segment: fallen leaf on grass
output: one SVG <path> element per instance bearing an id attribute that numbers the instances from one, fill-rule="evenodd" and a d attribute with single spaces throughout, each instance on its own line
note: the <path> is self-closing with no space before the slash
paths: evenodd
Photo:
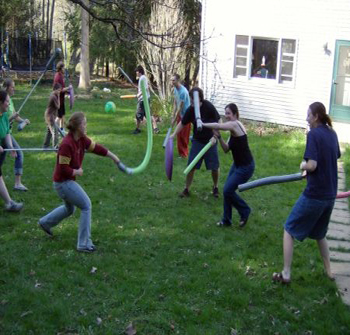
<path id="1" fill-rule="evenodd" d="M 90 271 L 91 274 L 93 274 L 97 272 L 97 268 L 96 267 L 92 267 L 92 269 Z"/>
<path id="2" fill-rule="evenodd" d="M 137 334 L 136 330 L 131 322 L 126 329 L 125 332 L 126 335 L 135 335 Z"/>
<path id="3" fill-rule="evenodd" d="M 34 313 L 31 311 L 25 311 L 27 312 L 23 312 L 20 317 L 22 318 L 28 315 Z"/>
<path id="4" fill-rule="evenodd" d="M 248 276 L 252 276 L 256 275 L 256 273 L 253 269 L 252 270 L 250 266 L 246 266 L 246 270 L 245 275 Z"/>
<path id="5" fill-rule="evenodd" d="M 314 300 L 315 303 L 323 305 L 324 304 L 328 303 L 328 301 L 327 297 L 322 298 L 319 302 L 318 300 Z"/>

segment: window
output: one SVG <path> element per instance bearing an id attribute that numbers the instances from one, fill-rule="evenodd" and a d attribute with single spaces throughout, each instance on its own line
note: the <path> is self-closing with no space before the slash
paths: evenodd
<path id="1" fill-rule="evenodd" d="M 296 59 L 296 40 L 290 39 L 265 38 L 261 37 L 257 38 L 244 35 L 236 35 L 235 52 L 234 77 L 238 77 L 261 78 L 267 80 L 278 80 L 279 83 L 290 82 L 294 81 L 294 71 Z"/>
<path id="2" fill-rule="evenodd" d="M 296 49 L 296 41 L 294 40 L 286 39 L 282 39 L 281 61 L 281 71 L 280 80 L 281 82 L 286 81 L 291 81 L 293 80 L 294 68 Z"/>
<path id="3" fill-rule="evenodd" d="M 251 68 L 251 77 L 257 77 L 269 79 L 276 79 L 277 68 L 278 48 L 278 41 L 273 40 L 257 39 L 254 38 L 252 45 Z"/>
<path id="4" fill-rule="evenodd" d="M 249 37 L 247 36 L 238 35 L 236 36 L 235 59 L 235 76 L 246 76 L 247 73 L 248 57 Z"/>

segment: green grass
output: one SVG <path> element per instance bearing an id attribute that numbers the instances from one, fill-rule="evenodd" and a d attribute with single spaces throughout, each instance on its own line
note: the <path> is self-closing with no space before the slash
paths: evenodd
<path id="1" fill-rule="evenodd" d="M 51 180 L 55 159 L 54 153 L 26 153 L 23 182 L 31 190 L 25 194 L 13 192 L 13 159 L 9 156 L 3 167 L 6 183 L 14 199 L 25 202 L 25 208 L 19 215 L 0 210 L 0 334 L 123 334 L 131 321 L 139 334 L 155 335 L 172 334 L 267 334 L 332 334 L 350 334 L 350 310 L 342 303 L 335 284 L 324 277 L 322 264 L 314 240 L 295 244 L 292 285 L 282 286 L 271 282 L 271 273 L 282 269 L 282 244 L 283 224 L 292 207 L 305 185 L 305 181 L 260 187 L 242 194 L 254 211 L 245 229 L 238 229 L 238 216 L 234 228 L 220 229 L 213 224 L 220 219 L 222 211 L 222 196 L 217 200 L 210 195 L 212 185 L 210 174 L 203 169 L 196 173 L 190 199 L 180 199 L 177 194 L 183 189 L 185 161 L 174 156 L 173 182 L 167 181 L 164 169 L 164 152 L 162 144 L 169 123 L 160 124 L 161 134 L 155 136 L 151 162 L 144 173 L 132 177 L 120 173 L 109 159 L 87 154 L 83 163 L 84 175 L 79 181 L 91 198 L 93 207 L 92 237 L 98 248 L 96 253 L 87 255 L 75 252 L 79 211 L 54 229 L 55 239 L 48 239 L 37 226 L 38 219 L 61 203 L 53 189 Z M 134 128 L 135 101 L 118 99 L 119 95 L 131 92 L 112 87 L 112 94 L 94 93 L 92 99 L 77 99 L 73 109 L 85 111 L 88 118 L 88 135 L 114 152 L 130 167 L 136 167 L 143 159 L 147 142 L 146 131 L 136 136 L 129 134 Z M 297 172 L 305 144 L 305 134 L 299 130 L 286 130 L 279 127 L 265 128 L 261 136 L 256 126 L 248 125 L 250 142 L 256 163 L 256 169 L 253 179 Z M 15 129 L 14 135 L 22 147 L 41 147 L 44 137 L 45 128 L 43 116 L 50 90 L 49 86 L 39 86 L 23 110 L 23 116 L 30 118 L 32 124 L 19 134 Z M 220 151 L 221 172 L 220 185 L 221 191 L 232 160 L 231 156 Z M 105 114 L 103 104 L 112 99 L 117 107 L 117 114 Z M 29 88 L 21 86 L 15 95 L 14 104 L 18 107 Z M 94 266 L 98 271 L 90 273 Z"/>

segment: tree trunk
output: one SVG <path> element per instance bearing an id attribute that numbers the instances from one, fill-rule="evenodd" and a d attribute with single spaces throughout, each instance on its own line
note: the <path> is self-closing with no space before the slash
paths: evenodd
<path id="1" fill-rule="evenodd" d="M 49 21 L 50 5 L 50 0 L 47 0 L 46 16 L 46 38 L 49 39 Z"/>
<path id="2" fill-rule="evenodd" d="M 36 18 L 35 11 L 34 0 L 30 0 L 30 16 L 31 14 L 30 23 L 30 27 L 32 33 L 34 30 L 34 19 Z"/>
<path id="3" fill-rule="evenodd" d="M 55 0 L 52 0 L 51 11 L 50 23 L 49 28 L 49 38 L 52 39 L 53 37 L 53 22 L 54 12 L 55 4 Z"/>
<path id="4" fill-rule="evenodd" d="M 192 58 L 191 51 L 190 53 L 187 49 L 186 57 L 185 68 L 184 85 L 189 91 L 191 84 L 190 71 L 191 73 L 191 64 Z"/>
<path id="5" fill-rule="evenodd" d="M 87 90 L 91 87 L 90 78 L 89 53 L 89 14 L 81 7 L 81 62 L 80 60 L 81 69 L 79 83 L 79 88 Z M 84 0 L 85 5 L 89 5 L 89 0 Z"/>
<path id="6" fill-rule="evenodd" d="M 109 62 L 107 59 L 105 65 L 106 77 L 109 78 Z"/>
<path id="7" fill-rule="evenodd" d="M 42 0 L 42 22 L 44 28 L 45 26 L 45 0 Z"/>

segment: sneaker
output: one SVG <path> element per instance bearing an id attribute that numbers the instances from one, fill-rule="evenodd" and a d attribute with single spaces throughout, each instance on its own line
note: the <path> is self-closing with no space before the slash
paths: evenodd
<path id="1" fill-rule="evenodd" d="M 96 247 L 94 246 L 88 246 L 90 247 L 78 248 L 77 247 L 77 251 L 80 252 L 91 253 L 96 251 Z"/>
<path id="2" fill-rule="evenodd" d="M 219 196 L 219 192 L 218 187 L 213 187 L 213 189 L 212 193 L 215 198 L 218 198 Z"/>
<path id="3" fill-rule="evenodd" d="M 180 199 L 181 198 L 189 197 L 190 195 L 189 191 L 186 187 L 179 195 Z"/>
<path id="4" fill-rule="evenodd" d="M 137 128 L 131 133 L 133 134 L 137 134 L 141 133 L 141 130 L 138 128 Z"/>
<path id="5" fill-rule="evenodd" d="M 21 191 L 25 192 L 29 190 L 22 184 L 19 185 L 15 185 L 13 189 L 17 191 Z"/>
<path id="6" fill-rule="evenodd" d="M 160 132 L 161 131 L 157 128 L 154 128 L 153 131 L 155 134 L 159 134 Z"/>
<path id="7" fill-rule="evenodd" d="M 233 224 L 230 223 L 227 223 L 223 221 L 220 221 L 216 223 L 217 227 L 229 227 Z"/>
<path id="8" fill-rule="evenodd" d="M 23 207 L 23 203 L 18 203 L 12 200 L 11 201 L 10 203 L 5 205 L 5 207 L 6 211 L 11 212 L 19 212 Z"/>
<path id="9" fill-rule="evenodd" d="M 53 237 L 53 234 L 50 228 L 46 227 L 45 224 L 41 224 L 39 220 L 38 224 L 39 226 L 48 236 Z"/>

